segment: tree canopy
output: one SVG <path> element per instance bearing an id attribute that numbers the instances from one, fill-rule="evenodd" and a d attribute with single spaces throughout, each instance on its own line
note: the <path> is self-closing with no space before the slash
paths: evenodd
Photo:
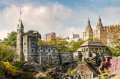
<path id="1" fill-rule="evenodd" d="M 109 40 L 109 44 L 113 46 L 114 47 L 120 46 L 120 25 L 114 25 L 116 26 L 111 25 L 113 26 L 108 26 L 106 27 L 107 35 L 107 39 Z"/>
<path id="2" fill-rule="evenodd" d="M 74 52 L 79 48 L 82 43 L 84 43 L 84 41 L 77 42 L 73 41 L 68 42 L 68 41 L 65 40 L 67 39 L 60 37 L 52 37 L 52 39 L 51 40 L 47 42 L 40 40 L 38 40 L 39 45 L 53 45 L 58 46 L 58 51 L 61 52 Z"/>
<path id="3" fill-rule="evenodd" d="M 3 44 L 5 43 L 0 42 L 0 61 L 13 61 L 14 52 L 15 52 L 14 48 L 10 46 Z"/>
<path id="4" fill-rule="evenodd" d="M 7 45 L 9 45 L 13 47 L 16 47 L 16 39 L 17 33 L 14 31 L 10 32 L 12 33 L 8 33 L 7 38 L 4 38 L 3 43 Z"/>

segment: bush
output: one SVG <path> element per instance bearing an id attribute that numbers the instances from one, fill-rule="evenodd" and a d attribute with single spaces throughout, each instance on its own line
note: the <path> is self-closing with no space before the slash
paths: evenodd
<path id="1" fill-rule="evenodd" d="M 16 68 L 18 70 L 23 70 L 23 67 L 24 63 L 22 62 L 14 62 L 13 64 Z"/>
<path id="2" fill-rule="evenodd" d="M 8 74 L 14 75 L 15 74 L 19 72 L 16 68 L 16 67 L 11 64 L 11 63 L 7 61 L 8 62 L 3 62 L 4 67 Z"/>
<path id="3" fill-rule="evenodd" d="M 34 75 L 32 74 L 34 73 L 25 73 L 16 78 L 17 79 L 35 79 Z"/>
<path id="4" fill-rule="evenodd" d="M 68 68 L 67 72 L 70 76 L 73 69 L 72 68 Z"/>
<path id="5" fill-rule="evenodd" d="M 46 77 L 40 77 L 37 79 L 55 79 L 55 78 L 48 76 Z"/>
<path id="6" fill-rule="evenodd" d="M 0 79 L 5 79 L 5 75 L 1 73 L 0 74 Z"/>

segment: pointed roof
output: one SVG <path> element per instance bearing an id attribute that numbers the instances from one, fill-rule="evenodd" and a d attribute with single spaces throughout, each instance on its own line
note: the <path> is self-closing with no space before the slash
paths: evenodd
<path id="1" fill-rule="evenodd" d="M 21 19 L 19 19 L 19 22 L 18 27 L 20 28 L 24 28 L 23 24 Z"/>
<path id="2" fill-rule="evenodd" d="M 98 24 L 97 22 L 97 27 L 103 27 L 101 20 L 101 18 L 99 14 Z"/>
<path id="3" fill-rule="evenodd" d="M 89 16 L 88 18 L 87 25 L 85 30 L 88 31 L 88 30 L 92 30 L 92 28 L 90 23 Z"/>
<path id="4" fill-rule="evenodd" d="M 91 26 L 90 21 L 88 16 L 88 18 L 87 27 L 90 28 L 91 28 Z"/>

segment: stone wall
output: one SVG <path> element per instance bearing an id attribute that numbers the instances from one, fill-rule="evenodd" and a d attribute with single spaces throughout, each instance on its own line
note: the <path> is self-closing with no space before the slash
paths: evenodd
<path id="1" fill-rule="evenodd" d="M 41 45 L 41 47 L 40 45 L 38 49 L 39 57 L 39 63 L 42 65 L 51 66 L 55 66 L 59 64 L 60 63 L 58 49 L 57 51 L 57 46 L 45 45 Z"/>
<path id="2" fill-rule="evenodd" d="M 69 53 L 60 53 L 60 60 L 61 64 L 68 63 L 68 62 L 72 62 L 73 60 L 73 54 L 68 52 Z"/>
<path id="3" fill-rule="evenodd" d="M 37 51 L 38 46 L 37 43 L 37 36 L 33 35 L 29 36 L 30 35 L 25 35 L 23 38 L 23 47 L 24 59 L 25 61 L 29 61 L 38 62 L 37 59 L 38 61 L 38 55 L 39 55 Z"/>

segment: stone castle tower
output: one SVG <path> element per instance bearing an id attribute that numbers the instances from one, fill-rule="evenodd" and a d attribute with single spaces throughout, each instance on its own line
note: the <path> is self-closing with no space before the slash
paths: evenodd
<path id="1" fill-rule="evenodd" d="M 83 40 L 92 39 L 93 37 L 93 30 L 91 26 L 89 18 L 88 17 L 87 27 L 86 25 L 85 32 L 83 32 Z"/>
<path id="2" fill-rule="evenodd" d="M 107 42 L 106 34 L 106 30 L 104 26 L 103 28 L 103 24 L 102 24 L 100 16 L 99 17 L 96 28 L 94 31 L 93 38 L 93 40 L 98 42 L 98 41 L 104 44 L 105 46 Z"/>
<path id="3" fill-rule="evenodd" d="M 15 55 L 15 61 L 23 61 L 24 60 L 23 49 L 23 39 L 24 31 L 24 27 L 21 19 L 20 18 L 19 23 L 17 27 L 17 47 Z"/>
<path id="4" fill-rule="evenodd" d="M 106 31 L 106 27 L 103 27 L 103 24 L 102 24 L 100 16 L 99 15 L 99 19 L 98 20 L 97 25 L 94 31 L 93 30 L 91 26 L 89 18 L 88 19 L 87 27 L 85 28 L 85 32 L 83 32 L 83 40 L 93 39 L 93 41 L 98 42 L 100 42 L 104 44 L 105 46 L 107 43 L 107 38 Z"/>

